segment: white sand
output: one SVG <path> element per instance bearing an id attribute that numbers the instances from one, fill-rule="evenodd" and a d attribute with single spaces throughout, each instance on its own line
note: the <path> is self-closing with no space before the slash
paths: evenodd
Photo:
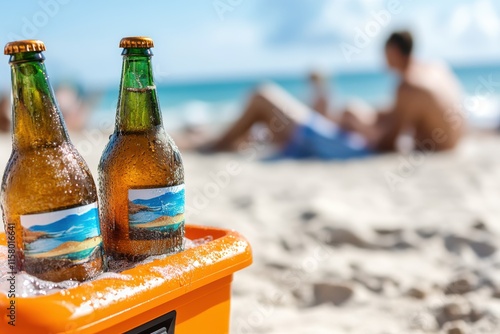
<path id="1" fill-rule="evenodd" d="M 403 156 L 391 155 L 365 160 L 340 163 L 304 162 L 285 161 L 270 164 L 258 162 L 251 154 L 207 156 L 184 154 L 187 190 L 188 222 L 236 229 L 248 238 L 253 246 L 255 264 L 235 275 L 232 310 L 232 333 L 387 333 L 440 333 L 457 326 L 472 333 L 500 333 L 500 258 L 495 251 L 500 243 L 500 137 L 469 137 L 456 152 L 423 157 L 411 156 L 414 166 L 402 164 Z M 98 133 L 75 139 L 75 143 L 84 155 L 95 175 L 98 161 L 107 137 Z M 10 147 L 8 138 L 3 135 L 0 139 L 0 170 L 4 169 Z M 226 175 L 217 187 L 212 179 L 217 173 Z M 395 190 L 387 181 L 388 172 L 396 182 Z M 236 175 L 227 176 L 228 167 Z"/>

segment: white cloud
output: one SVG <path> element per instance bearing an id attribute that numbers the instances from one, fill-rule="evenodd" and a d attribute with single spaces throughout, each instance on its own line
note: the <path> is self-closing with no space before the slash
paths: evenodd
<path id="1" fill-rule="evenodd" d="M 468 63 L 496 59 L 500 53 L 500 44 L 497 42 L 500 37 L 500 27 L 498 11 L 498 7 L 492 0 L 481 0 L 473 2 L 467 1 L 462 1 L 451 8 L 450 12 L 442 11 L 431 20 L 427 19 L 425 23 L 427 28 L 426 34 L 423 36 L 429 40 L 426 43 L 426 53 L 429 54 L 433 53 L 447 60 L 461 63 L 464 62 Z M 437 11 L 430 8 L 428 10 L 436 12 Z M 432 31 L 440 33 L 433 35 Z"/>
<path id="2" fill-rule="evenodd" d="M 220 47 L 224 47 L 229 45 L 233 48 L 237 48 L 241 50 L 241 48 L 246 49 L 259 46 L 262 42 L 261 31 L 255 26 L 241 21 L 222 26 L 219 25 L 205 29 L 204 36 L 205 43 L 216 49 Z"/>
<path id="3" fill-rule="evenodd" d="M 39 37 L 50 43 L 49 61 L 51 72 L 57 73 L 57 65 L 62 73 L 76 73 L 87 82 L 102 84 L 110 82 L 115 83 L 120 64 L 117 50 L 108 48 L 124 33 L 134 33 L 128 22 L 133 18 L 144 34 L 153 34 L 157 43 L 155 63 L 174 77 L 236 76 L 249 73 L 297 72 L 318 64 L 322 67 L 348 69 L 380 66 L 383 60 L 382 45 L 388 33 L 395 29 L 408 28 L 415 32 L 418 52 L 426 58 L 442 58 L 449 61 L 479 62 L 488 59 L 500 59 L 500 0 L 400 0 L 403 7 L 402 13 L 392 17 L 390 23 L 382 29 L 349 65 L 345 61 L 339 47 L 342 42 L 352 43 L 357 28 L 364 28 L 373 18 L 372 13 L 385 8 L 390 0 L 308 0 L 260 0 L 244 1 L 232 11 L 226 13 L 226 20 L 220 21 L 210 2 L 198 0 L 192 2 L 164 2 L 160 5 L 151 3 L 147 9 L 152 16 L 138 16 L 130 0 L 128 6 L 122 6 L 126 18 L 113 16 L 117 1 L 98 3 L 104 11 L 91 23 L 84 19 L 91 14 L 94 6 L 74 2 L 64 13 L 55 18 Z M 98 34 L 101 26 L 109 27 L 106 34 L 99 39 L 99 53 L 81 53 L 70 59 L 64 56 L 64 40 L 75 34 L 84 27 L 89 37 Z M 5 31 L 18 27 L 26 9 L 15 1 L 8 6 L 18 8 L 0 13 L 1 25 Z M 0 66 L 0 75 L 8 85 L 8 65 Z M 83 71 L 84 66 L 97 66 L 98 71 Z M 15 18 L 8 21 L 13 12 Z"/>
<path id="4" fill-rule="evenodd" d="M 449 27 L 449 31 L 453 37 L 461 37 L 471 31 L 479 37 L 481 36 L 494 38 L 500 35 L 500 27 L 499 16 L 491 0 L 481 0 L 476 2 L 458 5 L 453 11 L 450 19 L 448 23 Z"/>
<path id="5" fill-rule="evenodd" d="M 469 6 L 462 4 L 457 7 L 453 12 L 449 21 L 449 30 L 452 37 L 457 37 L 464 33 L 468 28 L 472 22 L 472 16 L 470 12 Z"/>
<path id="6" fill-rule="evenodd" d="M 499 16 L 491 0 L 482 0 L 475 3 L 475 9 L 474 13 L 477 24 L 484 34 L 494 38 L 498 37 L 500 33 L 500 27 Z"/>

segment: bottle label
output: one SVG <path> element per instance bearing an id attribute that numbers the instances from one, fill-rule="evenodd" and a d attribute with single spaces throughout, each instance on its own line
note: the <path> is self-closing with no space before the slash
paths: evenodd
<path id="1" fill-rule="evenodd" d="M 101 248 L 102 246 L 102 240 L 100 232 L 97 204 L 96 202 L 91 204 L 69 209 L 37 214 L 21 215 L 21 224 L 23 228 L 24 251 L 25 259 L 31 262 L 38 260 L 43 261 L 57 261 L 57 264 L 48 262 L 46 264 L 47 268 L 54 267 L 61 267 L 61 261 L 68 266 L 87 262 L 102 256 Z"/>
<path id="2" fill-rule="evenodd" d="M 129 189 L 128 194 L 129 238 L 132 240 L 151 240 L 168 238 L 176 231 L 183 226 L 185 220 L 184 216 L 185 202 L 185 186 L 183 184 L 175 186 L 158 188 L 142 189 Z"/>

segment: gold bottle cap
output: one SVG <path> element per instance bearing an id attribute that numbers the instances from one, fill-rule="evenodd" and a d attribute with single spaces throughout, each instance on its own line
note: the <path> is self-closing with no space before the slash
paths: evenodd
<path id="1" fill-rule="evenodd" d="M 150 48 L 154 47 L 154 44 L 152 39 L 148 37 L 125 37 L 121 39 L 119 47 L 122 48 Z"/>
<path id="2" fill-rule="evenodd" d="M 5 45 L 4 52 L 5 55 L 10 55 L 18 53 L 27 52 L 40 52 L 46 50 L 45 46 L 43 42 L 39 40 L 22 40 L 10 42 Z"/>

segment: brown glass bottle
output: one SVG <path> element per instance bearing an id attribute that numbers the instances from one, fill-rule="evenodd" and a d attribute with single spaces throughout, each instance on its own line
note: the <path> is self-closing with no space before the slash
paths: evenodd
<path id="1" fill-rule="evenodd" d="M 100 197 L 102 202 L 101 225 L 106 253 L 116 259 L 125 258 L 132 261 L 141 260 L 148 256 L 172 253 L 182 250 L 184 233 L 184 172 L 181 156 L 175 144 L 163 128 L 162 119 L 153 78 L 151 61 L 153 42 L 149 37 L 130 37 L 121 40 L 123 63 L 119 100 L 117 109 L 115 129 L 103 154 L 99 166 Z"/>
<path id="2" fill-rule="evenodd" d="M 13 117 L 12 153 L 4 174 L 1 191 L 1 203 L 9 248 L 15 245 L 15 261 L 9 261 L 9 265 L 15 263 L 15 271 L 24 271 L 39 278 L 52 281 L 74 280 L 83 281 L 95 276 L 103 271 L 102 240 L 100 234 L 96 187 L 87 165 L 70 141 L 60 112 L 57 106 L 52 89 L 49 83 L 42 52 L 46 49 L 43 42 L 32 40 L 7 43 L 4 53 L 10 56 L 12 81 Z"/>

